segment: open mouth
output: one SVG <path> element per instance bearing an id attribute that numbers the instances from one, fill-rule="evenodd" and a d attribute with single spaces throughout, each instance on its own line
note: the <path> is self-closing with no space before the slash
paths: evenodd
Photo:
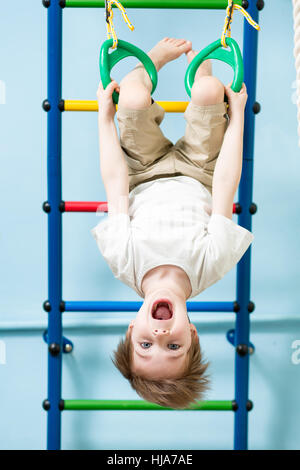
<path id="1" fill-rule="evenodd" d="M 168 320 L 172 318 L 173 314 L 173 310 L 171 302 L 165 299 L 160 299 L 156 301 L 155 301 L 152 307 L 152 318 L 156 319 L 157 320 Z"/>

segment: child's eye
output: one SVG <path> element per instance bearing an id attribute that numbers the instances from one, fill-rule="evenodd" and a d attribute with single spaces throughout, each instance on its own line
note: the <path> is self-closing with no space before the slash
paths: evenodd
<path id="1" fill-rule="evenodd" d="M 145 349 L 147 349 L 151 347 L 152 343 L 148 342 L 144 342 L 140 343 L 141 347 Z"/>
<path id="2" fill-rule="evenodd" d="M 168 344 L 168 348 L 174 350 L 176 350 L 180 348 L 181 347 L 177 344 Z"/>

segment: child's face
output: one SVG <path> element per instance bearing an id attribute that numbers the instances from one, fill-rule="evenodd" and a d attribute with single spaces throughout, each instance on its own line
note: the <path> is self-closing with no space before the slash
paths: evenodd
<path id="1" fill-rule="evenodd" d="M 133 345 L 133 371 L 142 377 L 155 379 L 164 378 L 173 378 L 180 377 L 184 371 L 188 361 L 187 353 L 191 345 L 191 338 L 192 334 L 197 336 L 197 332 L 195 326 L 190 323 L 187 314 L 186 303 L 167 292 L 163 296 L 161 291 L 159 298 L 167 300 L 171 302 L 171 311 L 169 318 L 165 318 L 169 315 L 162 315 L 163 319 L 156 319 L 157 315 L 153 312 L 154 301 L 158 300 L 157 296 L 145 300 L 137 315 L 136 319 L 132 321 L 129 327 L 131 330 L 131 338 Z"/>

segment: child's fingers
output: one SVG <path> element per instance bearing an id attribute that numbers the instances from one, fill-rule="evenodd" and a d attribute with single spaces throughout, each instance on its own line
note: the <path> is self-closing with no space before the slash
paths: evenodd
<path id="1" fill-rule="evenodd" d="M 245 84 L 244 82 L 240 91 L 242 93 L 247 93 L 247 89 Z"/>
<path id="2" fill-rule="evenodd" d="M 234 93 L 231 87 L 232 83 L 232 82 L 226 86 L 225 87 L 225 92 L 228 97 L 231 97 L 233 94 Z"/>
<path id="3" fill-rule="evenodd" d="M 115 80 L 113 80 L 114 86 L 114 91 L 115 89 L 118 93 L 120 90 L 120 88 L 118 84 Z"/>
<path id="4" fill-rule="evenodd" d="M 117 84 L 116 88 L 114 89 L 119 93 L 120 92 L 120 88 L 117 82 L 116 83 L 116 79 L 115 81 L 112 77 L 110 77 L 111 81 Z"/>
<path id="5" fill-rule="evenodd" d="M 234 96 L 238 94 L 247 94 L 247 89 L 245 83 L 243 83 L 240 91 L 238 92 L 234 92 L 231 87 L 232 83 L 232 81 L 229 85 L 225 86 L 225 91 L 228 96 Z"/>
<path id="6" fill-rule="evenodd" d="M 109 83 L 105 90 L 105 91 L 108 95 L 112 95 L 112 94 L 114 90 L 119 91 L 119 86 L 117 82 L 113 80 L 113 81 Z"/>
<path id="7" fill-rule="evenodd" d="M 101 80 L 98 87 L 97 94 L 98 99 L 99 99 L 104 96 L 106 96 L 111 97 L 115 89 L 118 93 L 120 92 L 120 88 L 118 84 L 115 80 L 112 80 L 107 86 L 104 90 Z"/>

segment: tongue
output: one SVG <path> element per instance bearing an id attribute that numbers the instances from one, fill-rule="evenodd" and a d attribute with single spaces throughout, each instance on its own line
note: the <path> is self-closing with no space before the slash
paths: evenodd
<path id="1" fill-rule="evenodd" d="M 159 320 L 169 320 L 172 316 L 172 315 L 168 307 L 164 306 L 159 306 L 153 314 L 153 318 Z"/>

